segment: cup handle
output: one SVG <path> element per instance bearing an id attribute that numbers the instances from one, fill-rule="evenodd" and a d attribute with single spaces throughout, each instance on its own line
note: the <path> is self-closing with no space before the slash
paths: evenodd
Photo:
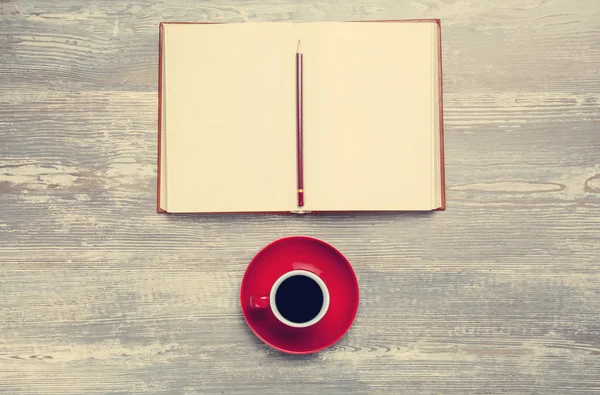
<path id="1" fill-rule="evenodd" d="M 260 309 L 266 308 L 270 307 L 269 296 L 251 296 L 250 299 L 250 307 Z"/>

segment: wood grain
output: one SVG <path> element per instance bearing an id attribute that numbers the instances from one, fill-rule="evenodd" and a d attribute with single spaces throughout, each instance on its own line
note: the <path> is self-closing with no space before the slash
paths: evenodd
<path id="1" fill-rule="evenodd" d="M 14 1 L 0 0 L 0 327 L 0 392 L 11 394 L 55 394 L 414 393 L 600 393 L 600 133 L 600 8 L 595 1 L 531 0 L 498 2 L 457 0 L 430 1 L 378 0 L 371 2 L 288 1 L 136 2 Z M 156 170 L 156 82 L 158 22 L 163 21 L 314 21 L 425 18 L 442 18 L 443 39 L 448 207 L 446 212 L 317 216 L 167 216 L 154 213 Z M 266 348 L 246 327 L 238 305 L 239 282 L 249 260 L 263 245 L 283 235 L 308 234 L 331 242 L 350 259 L 359 277 L 361 300 L 358 317 L 350 332 L 336 346 L 315 355 L 295 358 Z"/>

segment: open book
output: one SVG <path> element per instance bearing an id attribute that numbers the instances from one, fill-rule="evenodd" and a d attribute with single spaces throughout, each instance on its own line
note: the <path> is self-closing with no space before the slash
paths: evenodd
<path id="1" fill-rule="evenodd" d="M 294 212 L 432 210 L 445 208 L 442 105 L 440 25 L 438 19 L 413 21 L 214 24 L 161 23 L 160 28 L 159 81 L 159 156 L 158 211 L 175 213 L 194 212 Z M 304 206 L 297 207 L 296 52 L 299 39 L 303 48 L 303 148 Z"/>

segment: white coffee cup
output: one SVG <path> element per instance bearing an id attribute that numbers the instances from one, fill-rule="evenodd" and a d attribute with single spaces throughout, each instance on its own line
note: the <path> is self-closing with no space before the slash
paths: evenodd
<path id="1" fill-rule="evenodd" d="M 313 325 L 320 321 L 328 311 L 330 302 L 330 295 L 327 287 L 323 280 L 316 274 L 306 270 L 293 270 L 285 273 L 276 280 L 272 286 L 268 296 L 252 296 L 250 299 L 250 306 L 254 308 L 270 308 L 276 318 L 285 325 L 295 328 L 305 328 Z M 287 297 L 283 299 L 278 297 L 278 291 L 284 293 Z M 310 319 L 306 319 L 306 314 L 309 314 Z M 305 281 L 306 277 L 313 281 Z M 321 295 L 316 295 L 320 289 Z M 319 299 L 321 302 L 319 307 L 318 303 Z M 292 319 L 295 318 L 301 317 L 301 319 Z M 296 286 L 292 285 L 294 282 Z M 318 287 L 314 286 L 315 283 Z"/>

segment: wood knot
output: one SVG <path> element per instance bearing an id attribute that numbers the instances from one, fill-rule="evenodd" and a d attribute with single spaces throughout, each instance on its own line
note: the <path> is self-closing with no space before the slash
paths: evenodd
<path id="1" fill-rule="evenodd" d="M 584 191 L 587 192 L 596 193 L 600 193 L 600 173 L 598 173 L 591 177 L 586 180 L 584 184 Z"/>

